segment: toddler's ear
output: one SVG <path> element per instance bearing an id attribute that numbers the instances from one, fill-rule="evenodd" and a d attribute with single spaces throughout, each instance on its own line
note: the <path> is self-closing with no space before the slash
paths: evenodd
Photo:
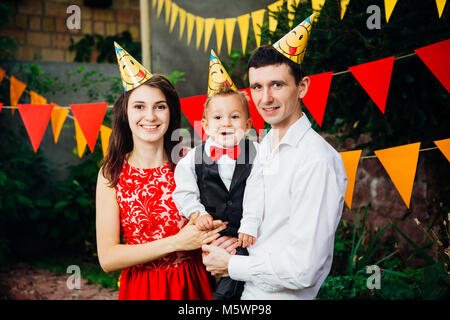
<path id="1" fill-rule="evenodd" d="M 201 121 L 202 126 L 205 132 L 209 135 L 209 128 L 207 120 L 204 117 Z"/>

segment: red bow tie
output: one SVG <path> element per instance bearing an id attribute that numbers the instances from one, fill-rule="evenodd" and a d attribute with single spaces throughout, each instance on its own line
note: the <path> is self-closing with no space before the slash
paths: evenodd
<path id="1" fill-rule="evenodd" d="M 241 151 L 241 149 L 239 145 L 234 146 L 236 147 L 226 149 L 217 147 L 215 146 L 211 146 L 210 149 L 211 158 L 213 161 L 217 161 L 221 156 L 225 154 L 229 156 L 231 159 L 236 160 L 239 155 Z"/>

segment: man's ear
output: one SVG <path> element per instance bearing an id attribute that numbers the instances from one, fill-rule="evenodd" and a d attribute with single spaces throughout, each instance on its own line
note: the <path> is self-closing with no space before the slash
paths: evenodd
<path id="1" fill-rule="evenodd" d="M 299 98 L 302 99 L 303 99 L 307 92 L 309 88 L 310 82 L 310 78 L 308 77 L 303 77 L 299 84 Z"/>

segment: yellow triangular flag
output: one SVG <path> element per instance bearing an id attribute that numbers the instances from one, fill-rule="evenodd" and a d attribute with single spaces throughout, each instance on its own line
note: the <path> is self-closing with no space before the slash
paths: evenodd
<path id="1" fill-rule="evenodd" d="M 351 0 L 341 0 L 340 4 L 341 10 L 341 20 L 342 20 L 345 14 L 347 8 L 350 1 Z"/>
<path id="2" fill-rule="evenodd" d="M 417 167 L 419 152 L 421 142 L 380 150 L 374 151 L 376 155 L 386 170 L 408 208 L 409 208 L 414 180 Z"/>
<path id="3" fill-rule="evenodd" d="M 76 119 L 74 117 L 75 129 L 77 145 L 77 150 L 79 158 L 81 158 L 83 155 L 85 151 L 87 144 L 86 138 L 85 137 Z"/>
<path id="4" fill-rule="evenodd" d="M 39 105 L 43 104 L 47 104 L 47 99 L 43 97 L 35 92 L 31 90 L 29 91 L 30 97 L 30 103 L 32 104 Z"/>
<path id="5" fill-rule="evenodd" d="M 171 0 L 165 0 L 165 22 L 168 26 L 169 22 L 171 6 L 172 5 Z"/>
<path id="6" fill-rule="evenodd" d="M 0 83 L 1 83 L 3 79 L 5 74 L 5 70 L 4 69 L 0 67 Z"/>
<path id="7" fill-rule="evenodd" d="M 441 18 L 444 8 L 445 8 L 446 0 L 436 0 L 436 5 L 438 10 L 439 18 Z"/>
<path id="8" fill-rule="evenodd" d="M 157 15 L 158 19 L 159 18 L 161 13 L 164 1 L 165 0 L 158 0 Z"/>
<path id="9" fill-rule="evenodd" d="M 247 41 L 248 39 L 248 32 L 249 28 L 250 14 L 245 14 L 238 17 L 237 17 L 240 33 L 242 46 L 242 50 L 245 55 Z"/>
<path id="10" fill-rule="evenodd" d="M 325 0 L 311 0 L 312 4 L 312 7 L 313 11 L 317 11 L 317 12 L 321 11 L 322 8 L 325 2 Z"/>
<path id="11" fill-rule="evenodd" d="M 353 150 L 355 151 L 340 152 L 344 165 L 348 180 L 345 198 L 345 201 L 348 207 L 351 209 L 355 183 L 356 179 L 356 175 L 360 157 L 362 150 Z"/>
<path id="12" fill-rule="evenodd" d="M 390 17 L 392 13 L 397 2 L 397 0 L 384 0 L 385 6 L 386 23 L 387 22 L 389 22 Z"/>
<path id="13" fill-rule="evenodd" d="M 251 13 L 253 30 L 254 30 L 257 47 L 261 46 L 260 45 L 261 39 L 261 27 L 263 23 L 265 9 L 260 9 L 262 10 L 258 10 Z"/>
<path id="14" fill-rule="evenodd" d="M 205 26 L 204 43 L 204 50 L 206 53 L 207 46 L 208 48 L 210 38 L 212 33 L 213 27 L 214 29 L 215 18 L 206 18 L 204 21 Z"/>
<path id="15" fill-rule="evenodd" d="M 196 25 L 196 48 L 198 49 L 200 44 L 204 28 L 204 24 L 205 20 L 204 18 L 197 16 L 195 17 Z"/>
<path id="16" fill-rule="evenodd" d="M 178 14 L 179 8 L 177 4 L 176 3 L 172 3 L 171 13 L 171 17 L 170 24 L 169 32 L 172 32 L 173 29 L 175 24 L 176 19 Z"/>
<path id="17" fill-rule="evenodd" d="M 295 16 L 295 9 L 297 6 L 298 5 L 297 0 L 287 0 L 288 16 L 288 21 L 289 27 L 292 27 L 294 18 Z"/>
<path id="18" fill-rule="evenodd" d="M 441 152 L 442 152 L 449 162 L 450 162 L 450 138 L 441 140 L 434 141 L 434 142 Z"/>
<path id="19" fill-rule="evenodd" d="M 217 45 L 217 50 L 219 54 L 220 54 L 223 38 L 225 26 L 225 20 L 223 19 L 217 19 L 215 22 L 216 39 Z"/>
<path id="20" fill-rule="evenodd" d="M 195 16 L 190 13 L 187 13 L 187 43 L 189 46 L 191 39 L 192 35 L 194 26 Z"/>
<path id="21" fill-rule="evenodd" d="M 228 53 L 230 56 L 232 45 L 232 43 L 234 32 L 236 21 L 238 19 L 234 18 L 226 18 L 225 21 L 225 28 L 227 43 Z"/>
<path id="22" fill-rule="evenodd" d="M 22 95 L 26 87 L 26 84 L 17 79 L 15 76 L 11 76 L 10 79 L 10 102 L 12 107 L 11 111 L 13 115 L 15 111 L 15 110 L 20 98 Z"/>
<path id="23" fill-rule="evenodd" d="M 54 107 L 51 116 L 51 124 L 54 137 L 55 144 L 58 142 L 59 136 L 66 118 L 69 112 L 69 108 L 64 108 L 52 102 L 50 103 L 55 106 Z"/>
<path id="24" fill-rule="evenodd" d="M 109 143 L 109 139 L 112 131 L 112 129 L 103 125 L 101 125 L 101 129 L 100 129 L 102 148 L 104 158 L 106 156 Z"/>
<path id="25" fill-rule="evenodd" d="M 278 23 L 277 19 L 273 16 L 273 13 L 277 13 L 282 10 L 281 9 L 283 5 L 283 0 L 279 0 L 267 6 L 268 10 L 270 11 L 269 14 L 269 30 L 272 34 L 275 31 Z"/>
<path id="26" fill-rule="evenodd" d="M 157 1 L 158 0 L 152 0 L 152 8 L 154 9 L 156 5 Z"/>
<path id="27" fill-rule="evenodd" d="M 186 11 L 184 10 L 185 9 L 179 8 L 179 40 L 181 40 L 182 36 L 183 35 L 186 21 Z"/>

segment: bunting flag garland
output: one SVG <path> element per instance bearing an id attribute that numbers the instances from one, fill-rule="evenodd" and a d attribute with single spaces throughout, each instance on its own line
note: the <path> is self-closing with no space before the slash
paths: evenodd
<path id="1" fill-rule="evenodd" d="M 357 170 L 362 150 L 353 150 L 355 151 L 340 152 L 344 165 L 348 180 L 345 198 L 345 201 L 348 207 L 351 209 L 355 183 Z"/>
<path id="2" fill-rule="evenodd" d="M 112 132 L 112 129 L 106 126 L 102 125 L 101 124 L 100 134 L 101 136 L 102 150 L 104 158 L 106 156 L 109 143 L 109 139 Z"/>
<path id="3" fill-rule="evenodd" d="M 309 76 L 310 80 L 310 85 L 306 94 L 302 101 L 316 121 L 321 127 L 323 119 L 330 88 L 333 72 L 328 72 Z"/>
<path id="4" fill-rule="evenodd" d="M 0 113 L 2 109 L 4 103 L 0 103 Z"/>
<path id="5" fill-rule="evenodd" d="M 424 47 L 414 50 L 419 57 L 429 69 L 450 93 L 450 65 L 449 61 L 450 51 L 450 40 L 445 40 L 440 42 Z"/>
<path id="6" fill-rule="evenodd" d="M 312 6 L 313 11 L 320 12 L 322 8 L 325 3 L 325 0 L 311 0 Z"/>
<path id="7" fill-rule="evenodd" d="M 193 31 L 195 18 L 191 13 L 187 13 L 187 44 L 189 45 L 191 40 Z"/>
<path id="8" fill-rule="evenodd" d="M 200 123 L 203 116 L 203 108 L 207 98 L 206 94 L 202 95 L 194 96 L 180 99 L 181 110 L 191 124 L 198 135 L 203 138 L 206 135 Z M 206 140 L 206 138 L 203 139 Z"/>
<path id="9" fill-rule="evenodd" d="M 184 9 L 180 8 L 179 9 L 179 40 L 181 40 L 184 32 L 186 21 L 186 12 Z"/>
<path id="10" fill-rule="evenodd" d="M 158 0 L 157 15 L 158 19 L 159 18 L 161 13 L 164 1 L 165 0 Z"/>
<path id="11" fill-rule="evenodd" d="M 53 105 L 46 104 L 42 105 L 24 104 L 18 104 L 17 106 L 25 127 L 30 139 L 34 152 L 36 152 L 39 147 L 40 143 L 42 139 L 51 116 Z"/>
<path id="12" fill-rule="evenodd" d="M 392 72 L 394 60 L 394 56 L 388 58 L 382 59 L 351 67 L 348 68 L 356 79 L 365 90 L 384 115 L 386 104 Z"/>
<path id="13" fill-rule="evenodd" d="M 204 20 L 205 29 L 204 32 L 204 51 L 206 52 L 212 32 L 215 22 L 216 19 L 214 18 L 208 18 Z"/>
<path id="14" fill-rule="evenodd" d="M 37 105 L 42 105 L 47 104 L 47 99 L 43 97 L 35 92 L 31 90 L 29 90 L 30 98 L 30 104 Z"/>
<path id="15" fill-rule="evenodd" d="M 1 83 L 3 79 L 5 74 L 5 70 L 4 69 L 0 67 L 0 83 Z"/>
<path id="16" fill-rule="evenodd" d="M 397 2 L 397 0 L 384 0 L 385 6 L 386 23 L 387 22 L 389 22 L 390 17 L 392 13 Z"/>
<path id="17" fill-rule="evenodd" d="M 298 5 L 297 0 L 287 0 L 288 16 L 288 24 L 290 28 L 292 28 L 293 22 L 295 15 L 295 9 L 297 6 Z"/>
<path id="18" fill-rule="evenodd" d="M 434 141 L 434 142 L 439 149 L 447 159 L 450 163 L 450 138 L 441 140 Z"/>
<path id="19" fill-rule="evenodd" d="M 80 159 L 83 155 L 85 151 L 87 144 L 86 138 L 85 138 L 77 120 L 75 119 L 74 118 L 75 130 L 77 146 L 77 152 Z"/>
<path id="20" fill-rule="evenodd" d="M 172 3 L 171 13 L 171 17 L 170 24 L 169 32 L 172 32 L 173 29 L 175 24 L 179 9 L 178 5 L 176 3 Z"/>
<path id="21" fill-rule="evenodd" d="M 169 22 L 170 16 L 171 4 L 171 0 L 165 0 L 165 23 L 168 24 Z"/>
<path id="22" fill-rule="evenodd" d="M 228 55 L 230 55 L 232 46 L 232 43 L 233 37 L 236 21 L 238 19 L 234 18 L 229 18 L 225 19 L 225 30 L 227 43 Z M 219 35 L 217 35 L 217 39 L 219 39 Z M 218 42 L 220 41 L 218 40 L 217 40 Z"/>
<path id="23" fill-rule="evenodd" d="M 277 13 L 282 10 L 281 9 L 283 5 L 283 0 L 279 0 L 267 6 L 267 7 L 271 13 L 269 13 L 269 30 L 272 34 L 275 31 L 278 23 L 277 19 L 273 16 L 273 13 Z"/>
<path id="24" fill-rule="evenodd" d="M 196 18 L 195 16 L 196 26 L 196 48 L 198 49 L 202 38 L 204 27 L 205 19 L 201 17 L 197 16 Z"/>
<path id="25" fill-rule="evenodd" d="M 70 107 L 75 117 L 78 121 L 80 127 L 86 139 L 88 145 L 91 152 L 93 152 L 100 129 L 102 123 L 105 115 L 108 103 L 103 103 L 76 104 L 71 104 Z"/>
<path id="26" fill-rule="evenodd" d="M 223 19 L 216 19 L 215 22 L 216 39 L 217 45 L 217 50 L 219 54 L 222 46 L 222 42 L 225 29 L 225 20 Z"/>
<path id="27" fill-rule="evenodd" d="M 152 9 L 154 9 L 156 5 L 157 1 L 158 0 L 152 0 Z"/>
<path id="28" fill-rule="evenodd" d="M 17 79 L 15 76 L 11 76 L 10 79 L 10 100 L 12 108 L 11 111 L 13 115 L 20 98 L 22 95 L 26 87 L 26 84 Z"/>
<path id="29" fill-rule="evenodd" d="M 417 166 L 420 147 L 420 142 L 416 143 L 374 151 L 377 157 L 387 172 L 406 205 L 409 208 L 414 180 Z"/>
<path id="30" fill-rule="evenodd" d="M 342 21 L 343 19 L 343 18 L 347 9 L 348 5 L 350 1 L 351 0 L 341 0 L 340 3 L 341 12 L 341 16 L 340 17 Z"/>
<path id="31" fill-rule="evenodd" d="M 52 112 L 51 117 L 51 122 L 52 128 L 55 144 L 58 142 L 59 136 L 66 118 L 69 113 L 69 109 L 63 108 L 53 102 L 50 103 L 55 107 Z"/>
<path id="32" fill-rule="evenodd" d="M 239 27 L 241 39 L 242 49 L 242 50 L 245 55 L 248 35 L 249 26 L 250 18 L 250 14 L 246 14 L 239 16 L 237 19 Z"/>
<path id="33" fill-rule="evenodd" d="M 441 18 L 446 2 L 446 0 L 436 0 L 436 4 L 438 11 L 439 18 Z"/>
<path id="34" fill-rule="evenodd" d="M 264 16 L 265 10 L 261 9 L 262 10 L 258 10 L 251 13 L 252 23 L 253 28 L 255 36 L 256 42 L 257 47 L 259 47 L 261 42 L 261 27 L 263 23 Z"/>

